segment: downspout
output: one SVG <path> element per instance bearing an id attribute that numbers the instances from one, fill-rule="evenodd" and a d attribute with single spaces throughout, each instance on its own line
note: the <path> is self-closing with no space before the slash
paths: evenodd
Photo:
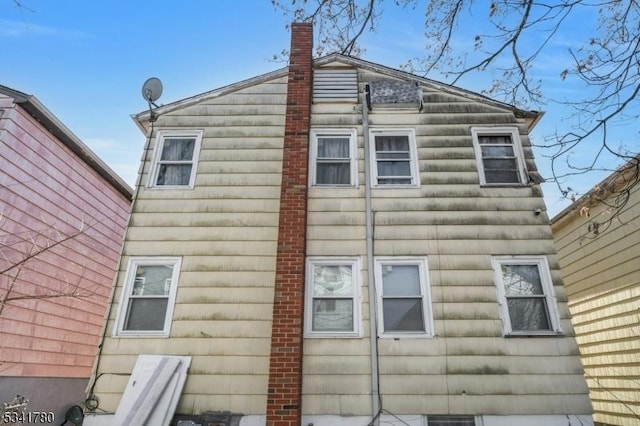
<path id="1" fill-rule="evenodd" d="M 378 359 L 377 324 L 377 314 L 376 305 L 377 301 L 375 285 L 373 235 L 373 215 L 371 193 L 371 159 L 369 131 L 368 112 L 370 96 L 368 83 L 365 86 L 365 98 L 362 104 L 362 122 L 364 146 L 365 160 L 364 173 L 365 171 L 365 203 L 366 225 L 367 269 L 368 274 L 367 278 L 369 301 L 369 313 L 370 353 L 372 389 L 372 421 L 370 425 L 379 425 L 380 403 Z"/>

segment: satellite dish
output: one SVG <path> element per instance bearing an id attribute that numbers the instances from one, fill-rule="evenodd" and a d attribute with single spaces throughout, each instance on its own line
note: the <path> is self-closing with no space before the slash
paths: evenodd
<path id="1" fill-rule="evenodd" d="M 142 90 L 142 97 L 150 103 L 154 103 L 161 96 L 162 92 L 162 83 L 158 78 L 152 77 L 147 79 L 143 85 Z"/>

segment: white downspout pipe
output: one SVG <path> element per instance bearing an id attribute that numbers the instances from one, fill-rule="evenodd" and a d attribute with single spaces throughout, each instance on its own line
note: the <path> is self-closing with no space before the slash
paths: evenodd
<path id="1" fill-rule="evenodd" d="M 367 83 L 366 87 L 364 100 L 362 104 L 362 121 L 365 161 L 364 171 L 365 175 L 365 201 L 366 223 L 367 275 L 369 302 L 369 318 L 371 377 L 372 383 L 372 415 L 373 419 L 370 424 L 375 425 L 379 424 L 380 399 L 379 388 L 378 354 L 377 335 L 377 311 L 376 306 L 377 302 L 375 285 L 373 237 L 373 216 L 371 194 L 371 155 L 369 135 L 368 110 L 369 87 Z"/>

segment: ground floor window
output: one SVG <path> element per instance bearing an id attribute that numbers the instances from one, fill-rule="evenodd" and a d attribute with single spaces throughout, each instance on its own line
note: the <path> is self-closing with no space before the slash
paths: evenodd
<path id="1" fill-rule="evenodd" d="M 306 289 L 305 336 L 310 337 L 355 337 L 360 335 L 360 262 L 358 258 L 323 257 L 308 257 L 306 268 Z"/>
<path id="2" fill-rule="evenodd" d="M 379 335 L 385 337 L 415 337 L 419 336 L 428 337 L 433 336 L 433 324 L 428 277 L 427 261 L 426 257 L 376 257 L 375 262 L 376 281 L 378 300 L 378 327 Z"/>
<path id="3" fill-rule="evenodd" d="M 120 304 L 118 319 L 116 323 L 115 335 L 126 335 L 139 336 L 143 335 L 168 336 L 171 322 L 177 287 L 181 258 L 175 257 L 143 257 L 130 259 Z"/>
<path id="4" fill-rule="evenodd" d="M 540 334 L 560 332 L 559 322 L 551 277 L 547 260 L 545 256 L 496 256 L 492 260 L 502 315 L 505 335 L 518 334 Z"/>
<path id="5" fill-rule="evenodd" d="M 431 416 L 431 414 L 428 418 L 428 426 L 475 426 L 475 420 L 474 416 L 450 415 L 437 415 Z"/>

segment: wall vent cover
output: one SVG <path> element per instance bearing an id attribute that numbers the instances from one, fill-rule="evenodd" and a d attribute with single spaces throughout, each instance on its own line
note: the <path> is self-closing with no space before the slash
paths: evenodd
<path id="1" fill-rule="evenodd" d="M 314 70 L 314 75 L 313 102 L 351 102 L 356 103 L 358 100 L 358 94 L 357 69 L 343 68 L 345 69 L 320 69 Z"/>

